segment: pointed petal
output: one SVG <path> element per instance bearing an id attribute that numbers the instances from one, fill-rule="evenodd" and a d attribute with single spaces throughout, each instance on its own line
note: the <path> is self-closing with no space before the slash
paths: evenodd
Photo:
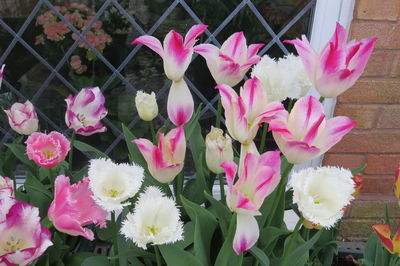
<path id="1" fill-rule="evenodd" d="M 233 242 L 233 248 L 236 254 L 240 254 L 244 251 L 250 249 L 257 241 L 259 237 L 259 230 L 257 222 L 253 215 L 237 214 L 237 219 L 236 230 Z"/>
<path id="2" fill-rule="evenodd" d="M 166 36 L 164 40 L 164 70 L 166 75 L 170 80 L 177 81 L 183 78 L 184 74 L 190 63 L 192 56 L 193 52 L 193 48 L 186 48 L 183 43 L 183 39 L 181 35 L 172 29 Z"/>
<path id="3" fill-rule="evenodd" d="M 393 254 L 394 250 L 393 244 L 391 238 L 390 239 L 391 235 L 390 226 L 387 224 L 376 224 L 372 226 L 372 227 L 375 232 L 380 239 L 382 243 L 389 252 Z"/>
<path id="4" fill-rule="evenodd" d="M 164 54 L 163 48 L 160 41 L 156 38 L 152 36 L 146 35 L 139 37 L 130 44 L 141 44 L 146 46 L 158 54 L 159 54 L 162 59 Z"/>
<path id="5" fill-rule="evenodd" d="M 192 26 L 185 36 L 184 45 L 186 48 L 193 47 L 193 46 L 197 40 L 195 39 L 206 30 L 208 26 L 207 25 L 199 24 L 197 25 Z"/>
<path id="6" fill-rule="evenodd" d="M 319 145 L 317 146 L 322 148 L 321 149 L 322 152 L 326 152 L 328 150 L 342 139 L 344 135 L 346 135 L 356 124 L 356 122 L 344 116 L 338 116 L 333 118 L 332 118 L 327 121 L 326 126 L 319 139 L 315 145 Z"/>
<path id="7" fill-rule="evenodd" d="M 333 43 L 336 48 L 338 48 L 344 43 L 345 43 L 347 36 L 347 32 L 345 28 L 338 22 L 336 22 L 336 26 L 335 31 L 330 41 L 331 42 Z"/>
<path id="8" fill-rule="evenodd" d="M 146 161 L 148 165 L 148 167 L 152 166 L 155 167 L 156 163 L 153 156 L 155 149 L 157 149 L 149 140 L 142 138 L 138 139 L 136 139 L 132 141 L 132 142 L 136 144 L 139 150 Z"/>
<path id="9" fill-rule="evenodd" d="M 240 93 L 247 111 L 246 114 L 247 119 L 250 121 L 254 120 L 263 110 L 265 106 L 267 101 L 266 92 L 264 88 L 262 87 L 261 83 L 257 77 L 253 77 L 245 82 L 243 87 L 241 88 Z"/>
<path id="10" fill-rule="evenodd" d="M 237 165 L 232 161 L 224 161 L 220 166 L 224 169 L 225 173 L 226 180 L 229 188 L 231 188 L 233 185 L 234 180 L 237 172 Z"/>
<path id="11" fill-rule="evenodd" d="M 165 138 L 168 143 L 169 148 L 172 155 L 173 161 L 177 163 L 183 163 L 184 161 L 186 149 L 186 144 L 185 133 L 183 127 L 184 126 L 180 126 L 174 129 L 173 129 L 167 134 Z"/>
<path id="12" fill-rule="evenodd" d="M 188 122 L 192 116 L 194 109 L 194 105 L 193 98 L 187 85 L 184 79 L 177 81 L 173 81 L 169 92 L 167 104 L 167 110 L 169 119 L 178 127 Z"/>
<path id="13" fill-rule="evenodd" d="M 248 51 L 248 55 L 247 53 L 248 58 L 250 58 L 257 55 L 257 54 L 259 50 L 260 49 L 264 46 L 266 45 L 264 44 L 251 44 L 250 46 L 249 44 Z"/>
<path id="14" fill-rule="evenodd" d="M 240 64 L 242 64 L 246 61 L 247 57 L 247 47 L 246 40 L 244 36 L 243 32 L 237 32 L 233 34 L 222 44 L 221 49 L 221 53 L 231 58 L 236 62 Z"/>

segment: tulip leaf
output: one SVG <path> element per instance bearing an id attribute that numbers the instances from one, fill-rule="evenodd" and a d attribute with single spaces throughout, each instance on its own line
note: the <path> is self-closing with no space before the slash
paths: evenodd
<path id="1" fill-rule="evenodd" d="M 260 265 L 265 266 L 269 266 L 270 264 L 269 258 L 268 257 L 262 250 L 255 246 L 253 246 L 250 250 L 249 248 L 250 253 L 260 262 Z"/>
<path id="2" fill-rule="evenodd" d="M 214 265 L 217 266 L 227 266 L 225 265 L 234 266 L 241 266 L 242 264 L 243 258 L 243 254 L 237 255 L 233 249 L 233 241 L 236 229 L 236 219 L 237 215 L 235 212 L 232 216 L 229 227 L 227 237 L 226 237 L 222 247 L 220 250 L 215 263 Z"/>
<path id="3" fill-rule="evenodd" d="M 186 248 L 194 242 L 194 223 L 191 221 L 184 225 L 184 233 L 183 240 L 179 241 L 176 243 L 174 244 L 178 247 L 182 249 L 184 249 Z"/>
<path id="4" fill-rule="evenodd" d="M 125 139 L 126 144 L 129 152 L 129 155 L 130 161 L 135 163 L 141 166 L 145 169 L 147 169 L 147 164 L 138 148 L 136 144 L 132 143 L 132 140 L 136 139 L 136 138 L 128 128 L 123 124 L 122 123 L 122 128 Z"/>
<path id="5" fill-rule="evenodd" d="M 26 153 L 26 149 L 24 145 L 20 144 L 16 144 L 10 143 L 12 144 L 6 144 L 4 145 L 10 149 L 10 150 L 15 156 L 17 158 L 25 165 L 29 168 L 34 175 L 37 176 L 39 175 L 38 168 L 34 161 L 30 160 L 27 156 Z"/>
<path id="6" fill-rule="evenodd" d="M 112 265 L 108 258 L 105 256 L 92 256 L 90 257 L 85 259 L 81 265 L 82 266 L 94 266 L 92 265 L 101 266 L 110 266 Z"/>
<path id="7" fill-rule="evenodd" d="M 189 252 L 184 250 L 177 246 L 173 244 L 169 244 L 171 245 L 160 245 L 158 246 L 163 257 L 166 262 L 167 265 L 175 266 L 181 265 L 200 266 L 204 265 L 194 256 Z"/>
<path id="8" fill-rule="evenodd" d="M 364 164 L 357 168 L 351 170 L 351 173 L 354 175 L 358 173 L 360 173 L 366 168 L 367 164 L 365 162 Z"/>
<path id="9" fill-rule="evenodd" d="M 194 245 L 195 257 L 199 259 L 203 265 L 211 265 L 210 258 L 210 251 L 211 241 L 215 230 L 217 226 L 217 221 L 213 214 L 204 208 L 186 199 L 185 197 L 181 196 L 181 201 L 186 211 L 190 218 L 195 224 L 194 237 Z"/>
<path id="10" fill-rule="evenodd" d="M 271 226 L 265 228 L 260 232 L 259 243 L 260 247 L 265 250 L 267 255 L 271 254 L 274 248 L 276 243 L 279 239 L 281 237 L 287 235 L 291 233 L 292 232 L 284 228 L 279 228 Z"/>
<path id="11" fill-rule="evenodd" d="M 88 153 L 95 158 L 108 158 L 108 156 L 106 154 L 92 146 L 83 142 L 76 140 L 74 140 L 73 144 L 75 148 L 84 153 Z"/>
<path id="12" fill-rule="evenodd" d="M 300 245 L 295 249 L 292 252 L 289 256 L 287 260 L 289 262 L 299 261 L 298 260 L 298 258 L 302 257 L 304 254 L 308 254 L 309 251 L 317 241 L 323 232 L 325 230 L 321 229 L 323 230 L 320 230 L 309 240 Z"/>
<path id="13" fill-rule="evenodd" d="M 230 219 L 232 215 L 228 207 L 221 202 L 212 197 L 212 196 L 205 191 L 204 190 L 204 194 L 206 198 L 211 204 L 210 211 L 217 217 L 223 236 L 226 237 Z"/>
<path id="14" fill-rule="evenodd" d="M 67 257 L 64 262 L 65 262 L 66 265 L 73 266 L 79 266 L 87 259 L 91 257 L 97 256 L 101 256 L 102 255 L 91 252 L 79 252 L 77 253 L 76 253 Z"/>
<path id="15" fill-rule="evenodd" d="M 196 111 L 190 120 L 186 123 L 184 127 L 185 131 L 185 136 L 188 141 L 190 139 L 193 132 L 196 127 L 197 127 L 198 121 L 199 120 L 202 107 L 202 104 L 200 104 L 196 110 Z"/>

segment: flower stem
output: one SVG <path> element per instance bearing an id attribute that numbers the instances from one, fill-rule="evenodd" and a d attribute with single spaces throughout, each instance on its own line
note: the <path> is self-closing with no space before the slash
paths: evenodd
<path id="1" fill-rule="evenodd" d="M 117 222 L 116 223 L 115 211 L 111 212 L 111 223 L 113 235 L 113 250 L 114 256 L 117 256 L 118 254 L 118 238 L 117 240 L 118 235 Z M 116 266 L 120 265 L 119 264 L 119 260 L 116 260 L 115 263 Z"/>
<path id="2" fill-rule="evenodd" d="M 176 178 L 176 195 L 175 195 L 177 203 L 180 205 L 181 205 L 181 200 L 180 196 L 181 196 L 183 190 L 184 178 L 184 173 L 183 168 L 182 170 L 178 175 Z"/>
<path id="3" fill-rule="evenodd" d="M 264 123 L 263 128 L 263 130 L 260 144 L 259 151 L 260 155 L 264 150 L 266 141 L 266 137 L 268 130 L 268 124 L 266 123 Z"/>
<path id="4" fill-rule="evenodd" d="M 69 169 L 72 174 L 73 168 L 72 169 L 73 158 L 74 142 L 76 137 L 76 133 L 74 130 L 71 137 L 70 145 L 69 158 L 68 157 Z"/>
<path id="5" fill-rule="evenodd" d="M 154 247 L 156 258 L 157 266 L 161 266 L 162 264 L 162 259 L 159 249 L 160 248 L 156 245 L 154 245 Z"/>
<path id="6" fill-rule="evenodd" d="M 221 118 L 222 112 L 222 108 L 221 97 L 219 96 L 218 100 L 217 111 L 216 124 L 216 128 L 220 128 Z"/>
<path id="7" fill-rule="evenodd" d="M 297 223 L 293 232 L 290 237 L 289 243 L 288 243 L 287 247 L 284 252 L 283 258 L 280 265 L 282 266 L 286 265 L 286 261 L 287 261 L 292 249 L 299 232 L 300 227 L 302 224 L 304 220 L 303 216 L 302 218 L 301 216 L 299 220 Z"/>
<path id="8" fill-rule="evenodd" d="M 320 102 L 323 103 L 325 99 L 322 95 L 319 99 Z"/>
<path id="9" fill-rule="evenodd" d="M 154 126 L 153 121 L 149 121 L 151 133 L 152 134 L 152 138 L 153 144 L 156 144 L 156 134 Z"/>
<path id="10" fill-rule="evenodd" d="M 221 198 L 220 200 L 223 204 L 225 201 L 225 190 L 224 188 L 225 184 L 224 179 L 222 174 L 218 174 L 217 176 L 218 176 L 220 188 L 220 196 Z"/>

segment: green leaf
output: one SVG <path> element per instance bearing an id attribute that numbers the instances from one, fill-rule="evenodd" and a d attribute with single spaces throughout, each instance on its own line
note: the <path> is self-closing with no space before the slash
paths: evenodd
<path id="1" fill-rule="evenodd" d="M 29 159 L 26 154 L 26 150 L 24 145 L 20 144 L 5 144 L 5 146 L 9 148 L 12 153 L 25 165 L 29 168 L 34 175 L 37 176 L 39 175 L 38 171 L 38 167 L 35 163 L 34 161 L 30 160 Z"/>
<path id="2" fill-rule="evenodd" d="M 110 266 L 112 265 L 107 257 L 103 256 L 93 256 L 86 259 L 85 259 L 81 265 L 84 266 L 94 266 L 92 265 L 101 266 Z"/>
<path id="3" fill-rule="evenodd" d="M 76 140 L 75 140 L 73 144 L 75 148 L 82 152 L 87 153 L 88 153 L 95 158 L 108 158 L 108 156 L 106 154 L 92 146 L 83 142 Z"/>
<path id="4" fill-rule="evenodd" d="M 254 246 L 249 250 L 252 255 L 259 261 L 261 265 L 265 266 L 269 266 L 270 264 L 269 258 L 268 257 L 262 250 L 255 246 Z"/>
<path id="5" fill-rule="evenodd" d="M 210 256 L 211 240 L 217 225 L 217 222 L 214 216 L 209 211 L 202 207 L 186 199 L 185 197 L 181 196 L 182 204 L 190 218 L 195 224 L 194 239 L 194 245 L 195 257 L 199 259 L 204 265 L 211 265 Z"/>
<path id="6" fill-rule="evenodd" d="M 201 266 L 205 265 L 203 264 L 194 256 L 190 253 L 180 248 L 175 245 L 160 245 L 158 246 L 162 255 L 168 266 L 178 266 L 182 265 L 182 266 L 186 265 L 195 266 Z"/>
<path id="7" fill-rule="evenodd" d="M 243 258 L 243 254 L 238 255 L 234 252 L 233 247 L 233 242 L 236 226 L 236 218 L 237 214 L 235 212 L 232 216 L 228 231 L 227 237 L 226 237 L 222 247 L 220 250 L 215 263 L 214 265 L 217 266 L 241 266 L 242 264 Z"/>
<path id="8" fill-rule="evenodd" d="M 132 140 L 136 139 L 136 138 L 128 128 L 123 124 L 122 125 L 122 129 L 124 134 L 125 140 L 129 153 L 130 157 L 130 161 L 135 163 L 141 166 L 145 169 L 147 169 L 147 164 L 141 153 L 137 147 L 137 145 L 133 143 L 132 144 Z"/>
<path id="9" fill-rule="evenodd" d="M 201 104 L 197 107 L 196 111 L 190 120 L 184 126 L 185 132 L 185 136 L 188 141 L 190 139 L 193 132 L 196 127 L 197 127 L 198 121 L 199 120 L 202 107 L 202 104 Z"/>
<path id="10" fill-rule="evenodd" d="M 267 255 L 271 254 L 274 248 L 276 243 L 280 237 L 287 235 L 291 233 L 292 232 L 284 228 L 278 228 L 271 226 L 270 226 L 263 229 L 260 234 L 259 241 L 259 245 L 265 250 Z"/>
<path id="11" fill-rule="evenodd" d="M 194 232 L 195 228 L 194 226 L 194 222 L 190 221 L 184 225 L 184 233 L 183 240 L 175 243 L 176 246 L 182 249 L 184 249 L 186 248 L 194 242 Z"/>
<path id="12" fill-rule="evenodd" d="M 361 172 L 366 168 L 367 164 L 365 163 L 359 167 L 352 170 L 351 171 L 352 174 L 354 175 Z"/>
<path id="13" fill-rule="evenodd" d="M 204 190 L 204 194 L 206 198 L 211 204 L 210 210 L 217 218 L 222 232 L 224 237 L 226 237 L 229 224 L 232 215 L 228 207 L 221 202 L 212 197 L 212 196 L 205 191 Z"/>
<path id="14" fill-rule="evenodd" d="M 67 257 L 65 261 L 65 264 L 69 266 L 81 266 L 85 260 L 91 257 L 97 256 L 101 256 L 100 255 L 95 253 L 89 252 L 79 252 L 77 253 Z"/>
<path id="15" fill-rule="evenodd" d="M 323 231 L 323 230 L 324 229 L 320 230 L 309 240 L 303 244 L 299 246 L 295 249 L 293 251 L 289 256 L 287 261 L 290 262 L 296 261 L 296 260 L 304 254 L 307 253 L 307 255 L 309 251 L 315 243 L 316 243 Z"/>

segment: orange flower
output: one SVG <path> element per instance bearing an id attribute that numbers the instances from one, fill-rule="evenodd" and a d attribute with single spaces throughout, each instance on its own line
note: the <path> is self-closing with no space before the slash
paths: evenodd
<path id="1" fill-rule="evenodd" d="M 400 205 L 400 164 L 399 162 L 395 176 L 395 180 L 394 191 L 395 195 L 399 202 Z"/>
<path id="2" fill-rule="evenodd" d="M 355 184 L 355 192 L 351 195 L 355 198 L 357 198 L 358 197 L 363 186 L 363 177 L 360 173 L 356 173 L 358 174 L 355 174 L 352 178 Z"/>
<path id="3" fill-rule="evenodd" d="M 398 254 L 400 257 L 400 230 L 397 231 L 395 235 L 391 238 L 391 232 L 389 224 L 376 224 L 372 226 L 373 229 L 380 239 L 385 248 L 392 254 Z"/>

